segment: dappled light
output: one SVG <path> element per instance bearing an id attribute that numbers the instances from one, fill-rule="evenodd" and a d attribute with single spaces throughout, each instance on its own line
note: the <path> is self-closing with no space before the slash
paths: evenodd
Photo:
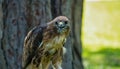
<path id="1" fill-rule="evenodd" d="M 120 1 L 116 0 L 86 0 L 84 4 L 83 21 L 82 37 L 83 47 L 83 58 L 85 69 L 119 69 L 120 67 L 120 38 L 120 32 L 119 34 L 120 26 Z"/>

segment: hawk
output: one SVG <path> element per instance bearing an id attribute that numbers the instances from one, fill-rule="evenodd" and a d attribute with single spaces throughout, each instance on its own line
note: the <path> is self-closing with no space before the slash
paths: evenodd
<path id="1" fill-rule="evenodd" d="M 70 32 L 70 23 L 68 18 L 64 16 L 59 16 L 57 17 L 51 21 L 47 23 L 45 24 L 47 25 L 42 26 L 40 25 L 36 27 L 29 31 L 26 37 L 25 36 L 24 44 L 23 53 L 22 68 L 25 69 L 49 69 L 49 66 L 52 65 L 53 69 L 62 69 L 61 65 L 62 63 L 62 58 L 66 50 L 66 48 L 64 46 L 66 39 Z"/>

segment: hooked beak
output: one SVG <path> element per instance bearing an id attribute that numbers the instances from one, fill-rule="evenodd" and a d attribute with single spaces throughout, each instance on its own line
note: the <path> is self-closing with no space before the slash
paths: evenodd
<path id="1" fill-rule="evenodd" d="M 64 22 L 59 22 L 58 25 L 59 28 L 61 29 L 65 27 L 65 26 Z"/>

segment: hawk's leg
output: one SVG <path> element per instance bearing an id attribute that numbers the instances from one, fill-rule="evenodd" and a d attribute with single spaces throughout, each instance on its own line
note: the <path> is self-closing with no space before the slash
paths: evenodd
<path id="1" fill-rule="evenodd" d="M 62 61 L 60 61 L 56 62 L 56 63 L 52 65 L 53 69 L 62 69 L 61 65 L 62 63 Z"/>
<path id="2" fill-rule="evenodd" d="M 61 64 L 62 66 L 62 57 L 64 56 L 60 56 L 60 53 L 59 55 L 57 54 L 52 61 L 52 65 L 53 69 L 62 69 Z M 62 52 L 61 54 L 63 54 Z"/>
<path id="3" fill-rule="evenodd" d="M 48 69 L 50 64 L 50 61 L 46 59 L 46 61 L 44 61 L 40 64 L 39 69 Z"/>

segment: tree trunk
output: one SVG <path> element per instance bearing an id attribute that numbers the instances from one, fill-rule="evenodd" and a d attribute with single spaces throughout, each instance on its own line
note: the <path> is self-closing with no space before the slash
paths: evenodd
<path id="1" fill-rule="evenodd" d="M 73 22 L 72 27 L 73 42 L 73 51 L 72 49 L 73 53 L 72 52 L 73 56 L 73 61 L 72 66 L 73 64 L 73 69 L 81 69 L 79 68 L 83 69 L 82 58 L 82 45 L 80 36 L 81 36 L 82 21 L 82 14 L 83 4 L 83 0 L 74 0 L 72 8 L 72 24 Z"/>
<path id="2" fill-rule="evenodd" d="M 65 56 L 64 55 L 63 69 L 83 69 L 81 54 L 82 53 L 82 49 L 80 37 L 81 33 L 82 12 L 83 2 L 82 0 L 81 0 L 0 0 L 0 56 L 1 54 L 0 59 L 3 61 L 0 61 L 0 68 L 5 69 L 21 69 L 21 61 L 23 45 L 24 38 L 30 29 L 31 29 L 35 26 L 37 26 L 41 24 L 44 24 L 48 22 L 57 16 L 62 15 L 66 16 L 70 19 L 72 28 L 71 30 L 71 34 L 68 38 L 67 42 L 65 45 L 66 49 L 67 47 L 67 52 Z"/>
<path id="3" fill-rule="evenodd" d="M 3 52 L 6 65 L 4 66 L 8 69 L 21 69 L 21 62 L 22 52 L 23 42 L 26 32 L 26 22 L 24 12 L 24 0 L 3 0 L 2 9 L 3 7 L 3 31 L 1 44 L 2 52 Z"/>
<path id="4" fill-rule="evenodd" d="M 2 0 L 0 0 L 0 68 L 2 69 L 6 69 L 5 59 L 4 58 L 4 54 L 2 50 L 2 43 L 1 43 L 3 35 L 3 22 L 2 18 L 3 18 L 2 5 Z"/>

